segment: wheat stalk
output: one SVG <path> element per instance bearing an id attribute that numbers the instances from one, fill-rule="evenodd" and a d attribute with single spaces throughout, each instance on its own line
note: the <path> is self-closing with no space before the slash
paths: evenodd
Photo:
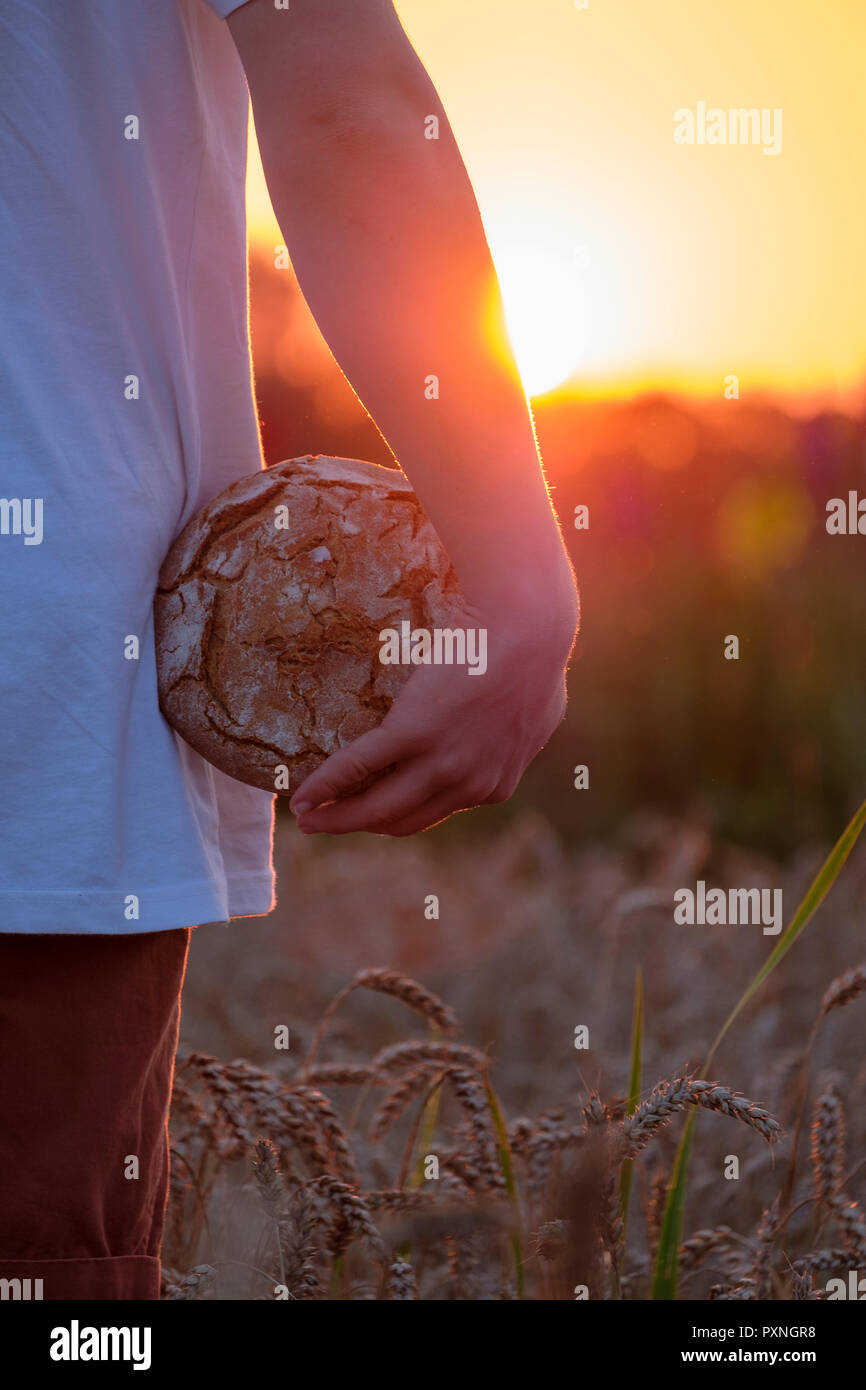
<path id="1" fill-rule="evenodd" d="M 751 1301 L 757 1298 L 757 1291 L 754 1279 L 750 1276 L 744 1276 L 738 1283 L 731 1285 L 716 1285 L 711 1288 L 707 1295 L 708 1300 L 723 1301 Z"/>
<path id="2" fill-rule="evenodd" d="M 438 1067 L 454 1064 L 469 1069 L 475 1068 L 482 1069 L 487 1065 L 487 1057 L 477 1049 L 468 1045 L 451 1041 L 412 1040 L 389 1045 L 376 1053 L 371 1064 L 371 1071 L 375 1074 L 402 1070 L 417 1065 L 428 1065 Z"/>
<path id="3" fill-rule="evenodd" d="M 850 1258 L 849 1253 L 846 1249 L 834 1248 L 827 1248 L 813 1251 L 794 1260 L 792 1266 L 795 1273 L 802 1274 L 808 1271 L 821 1272 L 846 1266 Z"/>
<path id="4" fill-rule="evenodd" d="M 791 1288 L 791 1301 L 798 1301 L 806 1300 L 811 1301 L 825 1298 L 825 1292 L 814 1287 L 811 1272 L 799 1273 L 795 1270 L 793 1274 Z"/>
<path id="5" fill-rule="evenodd" d="M 845 1125 L 844 1112 L 841 1099 L 835 1088 L 829 1085 L 816 1102 L 812 1130 L 811 1153 L 816 1197 L 819 1202 L 827 1202 L 841 1187 L 844 1174 L 845 1152 Z"/>
<path id="6" fill-rule="evenodd" d="M 408 1008 L 432 1022 L 444 1032 L 451 1032 L 459 1026 L 455 1011 L 425 987 L 413 979 L 386 968 L 374 968 L 358 972 L 352 984 L 351 989 L 363 988 L 386 994 L 403 1002 Z"/>
<path id="7" fill-rule="evenodd" d="M 851 1002 L 866 990 L 866 964 L 862 964 L 851 969 L 835 979 L 826 990 L 821 1002 L 821 1015 L 825 1015 L 834 1009 L 844 1006 Z"/>
<path id="8" fill-rule="evenodd" d="M 408 1106 L 416 1099 L 435 1072 L 434 1067 L 418 1066 L 406 1073 L 388 1093 L 371 1118 L 368 1130 L 369 1137 L 373 1142 L 382 1138 L 405 1111 Z"/>
<path id="9" fill-rule="evenodd" d="M 343 1126 L 330 1101 L 322 1092 L 312 1088 L 299 1086 L 293 1088 L 291 1094 L 307 1103 L 318 1122 L 319 1131 L 327 1147 L 330 1158 L 330 1167 L 338 1178 L 350 1185 L 359 1185 L 360 1181 L 356 1163 Z"/>
<path id="10" fill-rule="evenodd" d="M 398 1255 L 392 1262 L 387 1274 L 385 1286 L 385 1299 L 392 1301 L 407 1301 L 416 1300 L 418 1295 L 416 1279 L 411 1265 Z"/>
<path id="11" fill-rule="evenodd" d="M 347 1184 L 329 1175 L 320 1175 L 309 1184 L 309 1188 L 325 1201 L 330 1215 L 330 1225 L 327 1242 L 329 1249 L 336 1258 L 342 1254 L 354 1240 L 363 1241 L 380 1259 L 382 1255 L 382 1240 L 362 1195 Z"/>
<path id="12" fill-rule="evenodd" d="M 321 1284 L 319 1270 L 321 1252 L 318 1240 L 318 1231 L 324 1220 L 320 1196 L 303 1183 L 295 1181 L 279 1223 L 280 1248 L 283 1264 L 282 1278 L 291 1299 L 299 1301 L 312 1301 L 321 1298 Z"/>
<path id="13" fill-rule="evenodd" d="M 205 1299 L 216 1278 L 216 1269 L 207 1263 L 195 1267 L 186 1275 L 182 1275 L 164 1266 L 162 1271 L 164 1298 L 168 1301 L 188 1301 Z"/>
<path id="14" fill-rule="evenodd" d="M 843 1242 L 858 1269 L 866 1266 L 866 1223 L 863 1212 L 856 1202 L 848 1199 L 844 1194 L 836 1192 L 826 1200 L 840 1229 Z"/>
<path id="15" fill-rule="evenodd" d="M 443 1032 L 453 1032 L 458 1026 L 457 1016 L 453 1010 L 434 994 L 418 982 L 386 967 L 376 967 L 357 972 L 353 980 L 334 997 L 321 1017 L 302 1068 L 302 1075 L 306 1078 L 312 1068 L 327 1027 L 340 1006 L 357 989 L 363 988 L 386 994 L 401 1001 L 409 1008 L 434 1024 Z"/>
<path id="16" fill-rule="evenodd" d="M 779 1212 L 779 1195 L 763 1213 L 757 1232 L 757 1243 L 751 1272 L 756 1288 L 756 1298 L 761 1299 L 769 1296 L 772 1277 L 772 1263 Z"/>
<path id="17" fill-rule="evenodd" d="M 381 1084 L 373 1066 L 367 1065 L 332 1064 L 321 1064 L 306 1072 L 306 1083 L 314 1087 L 344 1086 L 353 1086 L 369 1084 Z"/>
<path id="18" fill-rule="evenodd" d="M 438 1203 L 439 1199 L 435 1192 L 428 1192 L 422 1189 L 394 1188 L 368 1190 L 363 1196 L 370 1211 L 383 1210 L 387 1211 L 426 1210 Z"/>
<path id="19" fill-rule="evenodd" d="M 689 1077 L 679 1077 L 659 1084 L 645 1101 L 639 1104 L 633 1115 L 625 1118 L 622 1123 L 620 1141 L 626 1157 L 633 1158 L 645 1147 L 660 1129 L 679 1111 L 691 1106 L 712 1110 L 740 1121 L 756 1131 L 769 1143 L 776 1141 L 782 1132 L 780 1123 L 765 1110 L 739 1093 L 733 1092 L 720 1084 Z"/>
<path id="20" fill-rule="evenodd" d="M 485 1186 L 489 1188 L 504 1188 L 504 1179 L 501 1166 L 498 1140 L 485 1087 L 474 1072 L 460 1068 L 451 1068 L 448 1073 L 449 1084 L 468 1121 L 468 1130 L 472 1143 L 473 1155 Z"/>
<path id="21" fill-rule="evenodd" d="M 255 1145 L 255 1152 L 252 1164 L 253 1174 L 262 1204 L 268 1216 L 275 1220 L 280 1216 L 286 1192 L 280 1171 L 277 1152 L 273 1144 L 268 1139 L 258 1139 Z"/>
<path id="22" fill-rule="evenodd" d="M 696 1269 L 711 1252 L 732 1248 L 735 1238 L 732 1229 L 724 1224 L 714 1228 L 701 1229 L 695 1232 L 679 1246 L 679 1261 L 680 1269 L 683 1273 Z"/>

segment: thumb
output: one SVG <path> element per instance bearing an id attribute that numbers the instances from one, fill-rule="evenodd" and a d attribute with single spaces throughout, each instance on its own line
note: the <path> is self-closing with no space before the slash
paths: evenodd
<path id="1" fill-rule="evenodd" d="M 404 749 L 404 742 L 393 733 L 379 727 L 350 742 L 330 756 L 323 764 L 307 777 L 291 798 L 289 804 L 292 814 L 299 815 L 358 790 L 368 778 L 397 761 Z"/>

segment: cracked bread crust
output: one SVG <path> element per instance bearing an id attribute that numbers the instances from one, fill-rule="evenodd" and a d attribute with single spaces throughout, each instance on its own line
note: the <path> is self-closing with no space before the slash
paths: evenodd
<path id="1" fill-rule="evenodd" d="M 379 724 L 413 668 L 379 663 L 379 632 L 408 620 L 412 628 L 452 627 L 460 623 L 458 582 L 444 549 L 403 473 L 364 461 L 306 455 L 274 465 L 232 484 L 195 516 L 175 540 L 161 568 L 154 606 L 159 703 L 167 722 L 204 758 L 239 781 L 288 795 L 331 753 Z"/>

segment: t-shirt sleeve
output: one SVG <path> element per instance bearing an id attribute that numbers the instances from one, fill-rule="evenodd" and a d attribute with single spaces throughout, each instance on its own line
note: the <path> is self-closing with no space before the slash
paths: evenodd
<path id="1" fill-rule="evenodd" d="M 248 1 L 246 0 L 204 0 L 204 2 L 219 18 L 224 19 Z"/>

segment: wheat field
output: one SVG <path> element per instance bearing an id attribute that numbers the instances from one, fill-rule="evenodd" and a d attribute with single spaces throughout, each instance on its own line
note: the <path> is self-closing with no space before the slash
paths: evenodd
<path id="1" fill-rule="evenodd" d="M 753 927 L 683 928 L 672 921 L 673 892 L 688 881 L 782 885 L 786 904 L 799 902 L 829 847 L 810 844 L 784 867 L 717 840 L 698 815 L 685 824 L 648 811 L 631 817 L 613 840 L 569 852 L 539 814 L 524 810 L 481 839 L 438 830 L 411 841 L 360 838 L 313 843 L 279 823 L 280 906 L 272 917 L 201 929 L 193 936 L 172 1113 L 172 1180 L 165 1236 L 163 1297 L 170 1299 L 486 1300 L 645 1299 L 650 1298 L 666 1199 L 684 1116 L 698 1114 L 676 1262 L 677 1299 L 821 1299 L 829 1278 L 866 1266 L 861 995 L 866 986 L 860 931 L 866 888 L 865 856 L 854 852 L 804 936 L 737 1019 L 703 1079 L 699 1065 L 720 1025 L 774 944 Z M 634 1007 L 637 966 L 642 980 L 642 1046 L 635 1080 Z M 439 897 L 439 917 L 424 917 L 431 893 Z"/>

